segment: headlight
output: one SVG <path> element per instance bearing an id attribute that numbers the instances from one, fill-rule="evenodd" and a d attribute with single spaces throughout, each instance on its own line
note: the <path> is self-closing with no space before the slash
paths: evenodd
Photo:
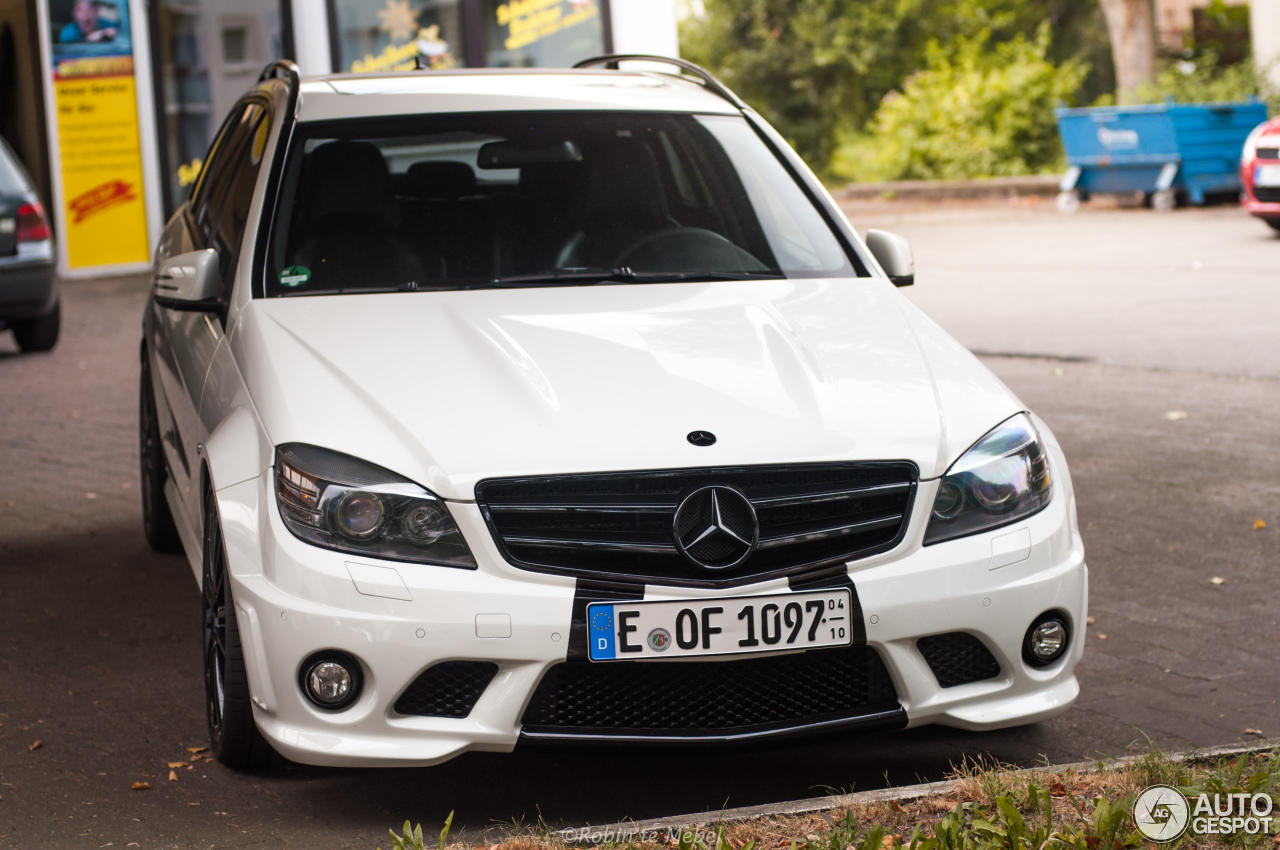
<path id="1" fill-rule="evenodd" d="M 1035 513 L 1047 505 L 1052 495 L 1052 479 L 1049 461 L 1038 434 L 1028 415 L 1024 413 L 1015 416 L 993 429 L 951 467 L 940 483 L 924 538 L 924 545 L 969 535 L 1011 523 Z"/>
<path id="2" fill-rule="evenodd" d="M 302 540 L 329 549 L 383 559 L 476 569 L 475 561 L 443 501 L 416 484 L 379 467 L 342 454 L 310 446 L 293 444 L 277 447 L 275 470 L 277 500 L 282 518 L 291 532 Z"/>

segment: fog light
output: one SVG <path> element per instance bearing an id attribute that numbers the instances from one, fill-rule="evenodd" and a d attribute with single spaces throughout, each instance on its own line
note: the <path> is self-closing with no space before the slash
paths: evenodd
<path id="1" fill-rule="evenodd" d="M 1033 666 L 1042 667 L 1051 664 L 1063 655 L 1069 643 L 1070 637 L 1066 617 L 1056 612 L 1050 612 L 1042 615 L 1033 622 L 1024 639 L 1023 650 L 1024 661 Z"/>
<path id="2" fill-rule="evenodd" d="M 354 657 L 340 651 L 325 651 L 312 656 L 305 661 L 300 671 L 300 684 L 304 693 L 315 706 L 328 710 L 338 710 L 352 704 L 358 696 L 361 683 L 360 666 Z"/>

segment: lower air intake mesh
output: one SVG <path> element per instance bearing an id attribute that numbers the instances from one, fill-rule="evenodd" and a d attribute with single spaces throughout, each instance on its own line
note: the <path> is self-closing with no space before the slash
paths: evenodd
<path id="1" fill-rule="evenodd" d="M 434 665 L 418 676 L 395 703 L 394 710 L 402 715 L 462 718 L 467 717 L 499 669 L 496 663 L 475 661 L 450 661 Z"/>
<path id="2" fill-rule="evenodd" d="M 552 668 L 541 681 L 523 717 L 525 732 L 615 736 L 657 735 L 699 737 L 742 734 L 899 710 L 895 688 L 876 650 L 859 646 L 758 659 L 676 662 L 562 663 Z"/>
<path id="3" fill-rule="evenodd" d="M 917 647 L 932 670 L 939 684 L 946 688 L 993 678 L 1000 674 L 999 663 L 979 638 L 967 633 L 953 632 L 917 639 Z"/>

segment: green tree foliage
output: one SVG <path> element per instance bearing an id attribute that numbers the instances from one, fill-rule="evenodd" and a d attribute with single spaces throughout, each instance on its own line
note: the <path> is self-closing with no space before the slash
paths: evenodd
<path id="1" fill-rule="evenodd" d="M 1056 66 L 1049 60 L 1050 30 L 1046 22 L 1033 40 L 1019 35 L 1004 43 L 992 45 L 988 33 L 958 38 L 950 54 L 934 42 L 927 47 L 927 68 L 908 77 L 900 92 L 887 95 L 865 133 L 845 132 L 830 168 L 833 176 L 854 180 L 941 179 L 1031 174 L 1059 168 L 1062 155 L 1053 110 L 1056 105 L 1070 101 L 1089 71 L 1085 63 L 1072 59 Z"/>
<path id="2" fill-rule="evenodd" d="M 1082 57 L 1107 71 L 1094 73 L 1086 87 L 1093 95 L 1113 88 L 1106 30 L 1096 3 L 1082 0 L 705 0 L 705 15 L 686 19 L 681 28 L 681 55 L 714 71 L 777 127 L 820 173 L 826 173 L 840 134 L 860 129 L 872 118 L 885 95 L 901 87 L 904 79 L 926 65 L 932 45 L 962 44 L 985 34 L 991 46 L 1007 42 L 1019 35 L 1033 38 L 1042 22 L 1050 22 L 1053 34 L 1046 55 L 1056 63 Z"/>

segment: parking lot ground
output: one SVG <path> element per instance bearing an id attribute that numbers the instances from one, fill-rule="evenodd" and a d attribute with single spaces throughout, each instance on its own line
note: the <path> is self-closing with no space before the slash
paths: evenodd
<path id="1" fill-rule="evenodd" d="M 1165 217 L 1141 210 L 1087 211 L 1067 220 L 1045 209 L 971 205 L 916 209 L 866 204 L 849 212 L 857 226 L 885 226 L 911 237 L 920 265 L 912 298 L 968 345 L 1054 429 L 1070 459 L 1091 574 L 1091 614 L 1077 706 L 1056 721 L 983 734 L 936 728 L 728 750 L 590 749 L 470 754 L 435 769 L 340 770 L 284 765 L 256 774 L 235 774 L 186 751 L 205 744 L 197 589 L 185 559 L 149 552 L 140 530 L 136 465 L 136 386 L 140 312 L 147 281 L 137 278 L 66 284 L 64 340 L 48 355 L 24 356 L 0 336 L 0 847 L 211 847 L 387 848 L 387 830 L 410 818 L 436 830 L 449 810 L 470 835 L 500 823 L 581 825 L 771 802 L 940 777 L 964 755 L 1024 764 L 1117 754 L 1146 735 L 1165 748 L 1216 745 L 1280 733 L 1280 345 L 1280 242 L 1236 209 L 1182 211 Z"/>

